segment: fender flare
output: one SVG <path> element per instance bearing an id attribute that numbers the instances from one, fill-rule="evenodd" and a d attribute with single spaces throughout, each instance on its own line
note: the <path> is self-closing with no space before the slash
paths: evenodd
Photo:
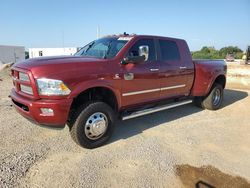
<path id="1" fill-rule="evenodd" d="M 225 78 L 225 83 L 226 81 L 226 76 L 223 74 L 220 73 L 218 74 L 211 79 L 211 81 L 210 81 L 206 91 L 206 95 L 208 95 L 211 90 L 213 85 L 214 85 L 216 79 L 220 76 L 224 76 Z"/>
<path id="2" fill-rule="evenodd" d="M 85 81 L 78 84 L 74 86 L 74 87 L 72 91 L 68 97 L 73 99 L 74 98 L 75 98 L 80 94 L 85 91 L 92 88 L 101 87 L 106 88 L 110 90 L 114 93 L 114 95 L 116 98 L 117 103 L 118 107 L 119 110 L 121 106 L 121 93 L 119 88 L 114 88 L 112 83 L 107 81 L 108 80 L 92 80 L 90 81 Z"/>

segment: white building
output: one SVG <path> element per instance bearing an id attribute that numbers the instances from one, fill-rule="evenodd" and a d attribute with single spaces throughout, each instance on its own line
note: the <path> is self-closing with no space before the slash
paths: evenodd
<path id="1" fill-rule="evenodd" d="M 25 47 L 23 46 L 14 46 L 0 45 L 0 62 L 5 63 L 15 63 L 21 61 L 25 59 Z"/>
<path id="2" fill-rule="evenodd" d="M 75 47 L 68 47 L 66 48 L 29 48 L 29 58 L 32 58 L 45 56 L 49 56 L 66 55 L 73 55 L 77 52 L 77 48 Z"/>

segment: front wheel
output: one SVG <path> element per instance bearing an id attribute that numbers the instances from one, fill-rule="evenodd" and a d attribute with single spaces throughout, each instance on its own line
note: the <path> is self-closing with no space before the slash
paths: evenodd
<path id="1" fill-rule="evenodd" d="M 215 110 L 219 109 L 222 103 L 223 97 L 223 87 L 219 84 L 215 84 L 207 97 L 201 102 L 201 106 L 204 108 L 211 110 Z"/>
<path id="2" fill-rule="evenodd" d="M 115 118 L 113 109 L 110 106 L 103 102 L 91 102 L 86 104 L 79 108 L 75 118 L 76 118 L 74 123 L 70 131 L 71 135 L 71 136 L 76 143 L 85 148 L 89 149 L 98 147 L 102 145 L 106 142 L 108 141 L 112 134 L 114 129 L 114 124 Z"/>

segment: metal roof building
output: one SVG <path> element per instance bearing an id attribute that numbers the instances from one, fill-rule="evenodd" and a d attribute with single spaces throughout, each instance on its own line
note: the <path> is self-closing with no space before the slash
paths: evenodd
<path id="1" fill-rule="evenodd" d="M 4 45 L 0 45 L 0 61 L 3 63 L 15 63 L 21 61 L 25 59 L 25 47 L 23 46 L 12 46 Z"/>
<path id="2" fill-rule="evenodd" d="M 77 52 L 77 48 L 75 47 L 66 47 L 68 48 L 64 47 L 66 48 L 29 48 L 29 58 L 33 58 L 45 56 L 50 56 L 67 55 L 73 55 Z"/>

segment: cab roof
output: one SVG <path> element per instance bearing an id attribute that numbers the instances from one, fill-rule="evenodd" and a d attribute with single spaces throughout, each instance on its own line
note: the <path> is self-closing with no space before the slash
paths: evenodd
<path id="1" fill-rule="evenodd" d="M 147 38 L 149 37 L 152 38 L 162 38 L 174 40 L 182 40 L 184 39 L 180 39 L 171 37 L 160 36 L 154 35 L 138 35 L 133 33 L 133 34 L 122 33 L 124 34 L 120 34 L 116 35 L 117 34 L 103 36 L 102 38 L 117 38 L 124 37 L 128 37 L 135 38 L 133 37 L 140 38 L 145 38 L 143 37 Z"/>

